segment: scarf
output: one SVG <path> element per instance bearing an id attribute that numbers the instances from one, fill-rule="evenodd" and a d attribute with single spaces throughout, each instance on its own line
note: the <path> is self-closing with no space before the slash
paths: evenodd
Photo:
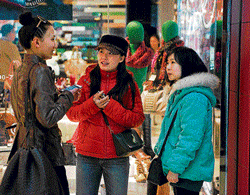
<path id="1" fill-rule="evenodd" d="M 126 59 L 126 64 L 127 66 L 139 69 L 147 67 L 151 65 L 151 61 L 153 57 L 153 50 L 150 48 L 145 46 L 145 44 L 144 40 L 133 55 L 132 54 L 129 47 Z"/>

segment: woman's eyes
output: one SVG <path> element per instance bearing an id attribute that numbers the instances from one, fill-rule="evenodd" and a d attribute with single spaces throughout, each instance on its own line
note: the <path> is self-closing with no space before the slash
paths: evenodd
<path id="1" fill-rule="evenodd" d="M 174 61 L 169 61 L 171 62 L 167 62 L 167 64 L 174 64 L 176 62 Z"/>
<path id="2" fill-rule="evenodd" d="M 109 52 L 106 54 L 111 55 L 117 55 L 113 53 L 113 52 Z M 98 52 L 103 54 L 105 52 L 101 50 L 98 50 L 100 51 Z"/>

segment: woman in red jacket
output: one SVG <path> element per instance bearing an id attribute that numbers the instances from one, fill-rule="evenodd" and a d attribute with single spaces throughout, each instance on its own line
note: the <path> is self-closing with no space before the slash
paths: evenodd
<path id="1" fill-rule="evenodd" d="M 111 133 L 105 122 L 101 110 L 105 113 L 112 129 L 116 135 L 128 128 L 136 127 L 142 124 L 144 117 L 140 93 L 138 87 L 131 74 L 126 70 L 125 61 L 128 45 L 127 41 L 121 37 L 110 35 L 104 35 L 101 39 L 97 49 L 98 64 L 88 67 L 85 75 L 79 79 L 78 84 L 83 86 L 81 93 L 81 97 L 71 108 L 67 113 L 68 118 L 72 121 L 79 122 L 79 126 L 73 136 L 72 140 L 76 148 L 77 155 L 76 178 L 76 194 L 79 195 L 97 195 L 102 174 L 103 175 L 107 194 L 116 194 L 123 195 L 127 194 L 129 170 L 129 157 L 117 157 Z"/>

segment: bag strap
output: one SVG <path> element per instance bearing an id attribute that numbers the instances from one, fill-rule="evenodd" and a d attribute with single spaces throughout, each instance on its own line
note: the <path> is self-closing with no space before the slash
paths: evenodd
<path id="1" fill-rule="evenodd" d="M 109 129 L 112 135 L 113 132 L 114 134 L 114 132 L 111 128 L 109 123 L 107 117 L 103 111 L 101 111 L 102 114 L 105 122 Z"/>
<path id="2" fill-rule="evenodd" d="M 171 122 L 169 129 L 166 136 L 163 144 L 159 154 L 158 157 L 160 158 L 162 154 L 166 144 L 167 139 L 170 133 L 173 126 L 173 124 L 175 120 L 177 115 L 177 111 L 176 111 L 172 121 Z"/>

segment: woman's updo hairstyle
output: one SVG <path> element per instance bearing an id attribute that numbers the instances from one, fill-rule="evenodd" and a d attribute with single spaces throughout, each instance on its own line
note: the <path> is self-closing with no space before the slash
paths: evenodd
<path id="1" fill-rule="evenodd" d="M 19 21 L 23 26 L 19 31 L 18 33 L 19 39 L 20 44 L 26 49 L 30 49 L 31 47 L 31 42 L 35 36 L 36 37 L 43 38 L 43 37 L 48 29 L 49 26 L 52 25 L 50 22 L 39 16 L 35 17 L 33 17 L 31 12 L 25 12 L 19 16 Z"/>

